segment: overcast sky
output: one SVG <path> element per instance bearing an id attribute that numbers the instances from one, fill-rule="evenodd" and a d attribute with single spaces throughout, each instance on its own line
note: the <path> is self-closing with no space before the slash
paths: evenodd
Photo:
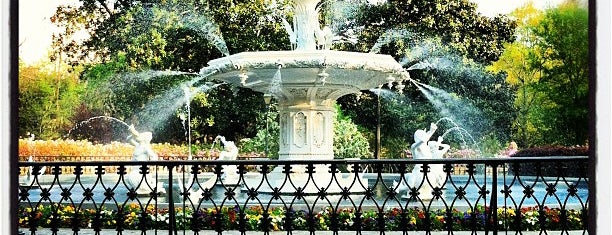
<path id="1" fill-rule="evenodd" d="M 58 30 L 51 24 L 50 19 L 59 4 L 74 3 L 78 0 L 19 0 L 19 56 L 27 63 L 31 63 L 36 62 L 47 56 L 51 40 L 51 34 Z M 469 0 L 478 4 L 478 11 L 487 16 L 493 16 L 497 14 L 506 14 L 530 1 L 528 0 Z M 534 0 L 535 6 L 543 9 L 560 3 L 563 0 Z"/>

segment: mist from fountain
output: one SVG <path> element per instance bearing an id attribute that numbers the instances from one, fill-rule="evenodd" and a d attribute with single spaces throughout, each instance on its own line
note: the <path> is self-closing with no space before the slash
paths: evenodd
<path id="1" fill-rule="evenodd" d="M 416 35 L 410 31 L 405 29 L 392 29 L 388 30 L 380 36 L 376 42 L 372 47 L 369 52 L 370 53 L 379 53 L 383 46 L 387 45 L 395 41 L 402 40 L 410 41 L 414 42 L 413 38 L 414 39 Z"/>

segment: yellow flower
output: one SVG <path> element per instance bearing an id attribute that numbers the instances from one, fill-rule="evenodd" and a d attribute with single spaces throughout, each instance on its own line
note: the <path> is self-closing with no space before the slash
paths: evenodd
<path id="1" fill-rule="evenodd" d="M 74 207 L 73 207 L 69 205 L 68 205 L 64 207 L 63 211 L 69 213 L 74 212 Z"/>
<path id="2" fill-rule="evenodd" d="M 411 216 L 410 220 L 410 224 L 415 225 L 416 225 L 416 221 L 417 223 L 416 218 L 417 217 Z"/>

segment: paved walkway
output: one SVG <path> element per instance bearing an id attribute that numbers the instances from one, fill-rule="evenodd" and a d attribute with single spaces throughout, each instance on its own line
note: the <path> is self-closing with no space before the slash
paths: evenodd
<path id="1" fill-rule="evenodd" d="M 200 235 L 217 234 L 217 232 L 209 230 L 203 231 L 196 233 L 192 231 L 179 231 L 172 233 L 162 230 L 149 230 L 144 233 L 138 230 L 127 230 L 120 233 L 123 235 L 172 235 L 193 235 L 198 234 Z M 559 231 L 546 231 L 546 235 L 576 235 L 589 234 L 585 231 L 570 231 L 567 233 Z M 498 235 L 513 235 L 517 234 L 530 235 L 537 235 L 541 232 L 535 231 L 524 231 L 518 233 L 514 231 L 499 231 Z M 454 231 L 452 235 L 476 235 L 474 234 L 482 235 L 487 234 L 483 231 L 479 231 L 474 233 L 470 231 Z M 114 235 L 119 234 L 117 231 L 110 229 L 101 230 L 101 235 Z M 95 235 L 94 231 L 90 229 L 85 229 L 78 232 L 79 235 Z M 75 234 L 71 229 L 61 229 L 57 233 L 58 235 Z M 48 229 L 42 229 L 33 234 L 42 235 L 50 235 L 53 233 Z M 333 235 L 333 232 L 329 231 L 316 231 L 314 235 Z M 413 235 L 423 235 L 428 234 L 424 231 L 410 231 L 406 234 Z M 358 234 L 354 231 L 340 231 L 338 235 L 353 235 Z M 294 231 L 290 234 L 297 235 L 309 235 L 309 231 Z M 222 235 L 240 235 L 240 232 L 236 231 L 224 231 Z M 429 233 L 432 235 L 448 235 L 448 231 L 438 231 Z M 381 234 L 380 232 L 372 231 L 364 231 L 360 234 L 369 235 Z M 270 232 L 271 235 L 283 235 L 288 233 L 285 231 L 279 231 L 275 232 Z M 403 232 L 385 232 L 384 235 L 401 235 Z M 245 234 L 251 235 L 252 234 L 259 234 L 263 235 L 265 233 L 261 232 L 250 231 Z M 30 234 L 28 230 L 20 230 L 26 234 Z M 488 234 L 493 234 L 491 231 Z"/>

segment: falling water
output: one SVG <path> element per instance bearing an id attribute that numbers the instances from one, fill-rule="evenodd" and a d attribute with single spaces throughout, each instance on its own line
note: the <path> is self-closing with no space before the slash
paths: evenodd
<path id="1" fill-rule="evenodd" d="M 352 41 L 357 41 L 357 38 L 352 28 L 355 22 L 355 18 L 358 14 L 360 5 L 350 1 L 323 1 L 325 8 L 324 12 L 325 16 L 325 24 L 329 26 L 334 34 L 335 35 L 343 35 L 341 36 L 337 36 L 337 40 Z"/>
<path id="2" fill-rule="evenodd" d="M 187 110 L 187 117 L 185 118 L 180 118 L 182 119 L 182 123 L 185 130 L 185 134 L 187 138 L 188 144 L 188 160 L 192 160 L 191 141 L 191 113 L 190 104 L 192 96 L 191 93 L 191 89 L 193 88 L 189 87 L 185 86 L 186 87 L 183 87 L 185 102 L 185 106 Z"/>
<path id="3" fill-rule="evenodd" d="M 378 88 L 371 88 L 373 89 L 369 89 L 369 91 L 384 99 L 385 100 L 395 100 L 403 98 L 405 98 L 405 97 L 396 92 L 391 91 L 393 90 Z"/>
<path id="4" fill-rule="evenodd" d="M 458 126 L 456 126 L 446 130 L 441 136 L 443 138 L 445 138 L 446 135 L 453 132 L 453 131 L 457 131 L 462 142 L 464 146 L 466 146 L 468 145 L 466 140 L 464 134 L 468 136 L 470 139 L 472 144 L 476 145 L 476 142 L 471 134 L 465 129 Z"/>
<path id="5" fill-rule="evenodd" d="M 225 56 L 229 56 L 230 54 L 228 49 L 226 43 L 223 38 L 218 25 L 213 22 L 210 18 L 203 15 L 194 14 L 190 12 L 183 16 L 182 21 L 186 27 L 195 31 L 199 33 L 207 39 L 213 45 Z"/>
<path id="6" fill-rule="evenodd" d="M 66 137 L 71 135 L 73 131 L 81 128 L 85 126 L 84 125 L 88 124 L 93 121 L 99 119 L 105 119 L 120 123 L 121 124 L 127 128 L 129 128 L 129 125 L 123 121 L 119 119 L 109 116 L 96 116 L 80 122 L 76 124 L 73 128 L 70 129 L 66 135 Z"/>
<path id="7" fill-rule="evenodd" d="M 270 83 L 269 93 L 274 95 L 279 96 L 282 94 L 282 81 L 281 70 L 281 66 L 279 65 L 277 70 L 272 79 Z"/>

